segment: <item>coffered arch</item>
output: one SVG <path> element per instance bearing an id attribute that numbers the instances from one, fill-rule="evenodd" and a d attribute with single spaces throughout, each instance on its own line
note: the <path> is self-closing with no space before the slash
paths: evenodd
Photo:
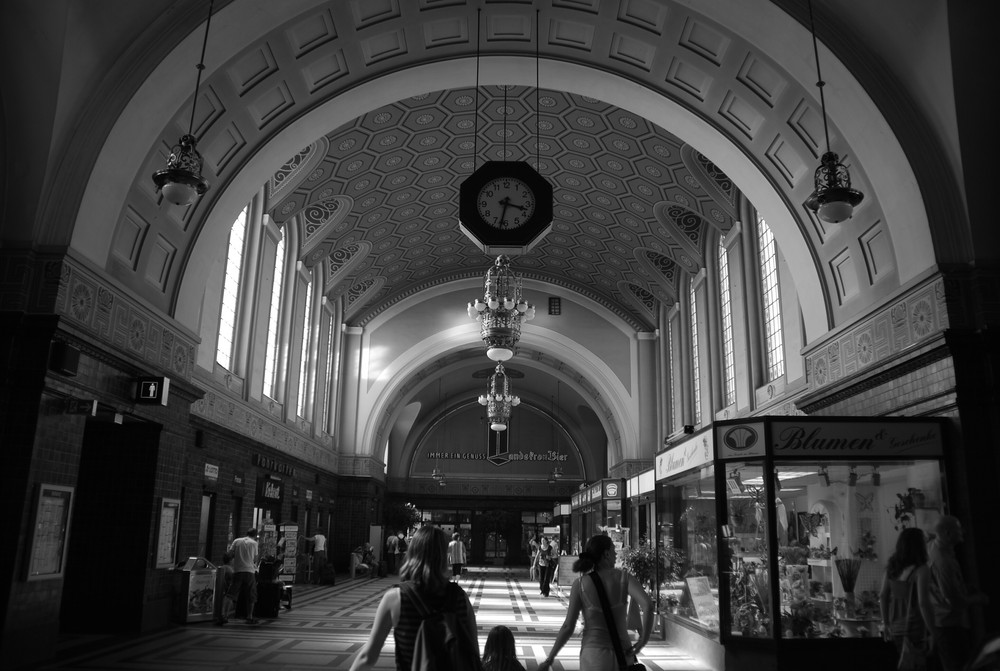
<path id="1" fill-rule="evenodd" d="M 819 153 L 822 122 L 814 96 L 808 32 L 772 3 L 722 3 L 725 21 L 671 1 L 612 7 L 599 3 L 574 9 L 543 3 L 541 61 L 535 62 L 529 22 L 503 5 L 486 5 L 481 83 L 533 86 L 538 64 L 541 84 L 613 104 L 668 130 L 720 169 L 763 213 L 789 259 L 799 292 L 818 299 L 803 301 L 807 337 L 816 336 L 863 307 L 864 300 L 832 300 L 834 266 L 866 275 L 860 238 L 889 240 L 878 249 L 894 258 L 893 273 L 880 277 L 882 292 L 934 265 L 923 203 L 902 150 L 874 103 L 833 55 L 821 48 L 837 108 L 831 111 L 833 147 L 849 160 L 856 185 L 870 195 L 850 225 L 833 229 L 820 225 L 800 207 L 811 188 L 811 172 Z M 401 99 L 441 89 L 442 82 L 469 87 L 477 80 L 470 20 L 474 7 L 460 4 L 405 12 L 364 2 L 283 4 L 284 24 L 258 0 L 235 0 L 220 10 L 220 33 L 205 62 L 210 64 L 197 125 L 213 188 L 201 202 L 181 213 L 156 203 L 147 175 L 162 160 L 162 147 L 173 141 L 189 110 L 169 103 L 179 97 L 175 74 L 193 39 L 186 39 L 152 73 L 140 94 L 130 99 L 98 157 L 74 231 L 73 248 L 185 325 L 194 327 L 206 260 L 218 253 L 229 223 L 251 194 L 294 154 L 334 128 Z M 107 188 L 106 176 L 132 165 L 136 178 L 127 192 Z M 754 43 L 740 33 L 740 19 L 754 23 Z M 134 146 L 153 148 L 140 162 L 134 158 Z M 106 221 L 117 221 L 114 233 L 107 233 Z M 149 253 L 147 243 L 170 253 Z M 158 94 L 156 83 L 173 81 Z"/>

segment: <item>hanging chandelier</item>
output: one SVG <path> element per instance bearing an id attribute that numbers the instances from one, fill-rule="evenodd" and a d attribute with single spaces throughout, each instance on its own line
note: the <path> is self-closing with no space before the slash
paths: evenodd
<path id="1" fill-rule="evenodd" d="M 172 148 L 165 168 L 156 171 L 152 177 L 157 189 L 168 202 L 181 206 L 189 205 L 198 197 L 207 192 L 209 185 L 208 181 L 202 177 L 201 173 L 204 161 L 197 149 L 197 140 L 193 133 L 193 128 L 201 76 L 204 69 L 204 61 L 214 2 L 209 2 L 209 7 L 200 60 L 196 67 L 198 72 L 197 76 L 188 132 L 182 136 Z"/>
<path id="2" fill-rule="evenodd" d="M 487 272 L 484 281 L 484 297 L 468 304 L 468 315 L 481 323 L 481 336 L 487 347 L 487 355 L 491 360 L 501 362 L 509 360 L 513 355 L 521 333 L 521 324 L 532 319 L 535 314 L 535 307 L 522 298 L 521 279 L 510 268 L 510 259 L 505 255 L 501 255 Z"/>
<path id="3" fill-rule="evenodd" d="M 495 370 L 489 381 L 487 394 L 479 396 L 478 403 L 486 407 L 491 430 L 499 432 L 506 430 L 509 420 L 512 408 L 520 404 L 520 398 L 510 393 L 509 381 L 502 364 L 498 363 Z"/>
<path id="4" fill-rule="evenodd" d="M 816 35 L 813 19 L 812 4 L 810 0 L 809 7 L 810 27 L 814 49 L 817 73 L 817 86 L 819 90 L 826 147 L 826 152 L 822 155 L 821 162 L 814 175 L 814 190 L 804 203 L 806 207 L 815 213 L 823 221 L 829 223 L 840 223 L 852 217 L 854 208 L 863 201 L 864 195 L 851 187 L 851 178 L 847 167 L 841 163 L 837 154 L 831 151 L 825 102 L 824 89 L 825 84 L 821 76 Z"/>

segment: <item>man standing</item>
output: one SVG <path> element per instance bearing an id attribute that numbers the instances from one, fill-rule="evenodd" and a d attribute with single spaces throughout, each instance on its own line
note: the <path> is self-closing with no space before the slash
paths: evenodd
<path id="1" fill-rule="evenodd" d="M 313 548 L 313 562 L 314 580 L 315 584 L 323 584 L 323 571 L 326 565 L 327 553 L 326 548 L 327 540 L 325 536 L 321 531 L 317 531 L 314 535 L 307 539 L 314 543 Z"/>
<path id="2" fill-rule="evenodd" d="M 453 577 L 457 583 L 462 575 L 464 565 L 466 562 L 466 551 L 464 543 L 461 541 L 459 532 L 455 532 L 452 536 L 452 540 L 449 544 L 448 551 L 449 562 L 452 567 Z"/>
<path id="3" fill-rule="evenodd" d="M 967 590 L 955 552 L 955 546 L 964 540 L 961 524 L 957 518 L 945 515 L 941 517 L 935 526 L 936 537 L 929 546 L 929 565 L 931 573 L 930 588 L 930 600 L 934 614 L 933 649 L 937 652 L 943 671 L 961 671 L 972 658 L 972 640 L 969 606 L 988 604 L 988 596 L 982 593 L 971 593 Z"/>
<path id="4" fill-rule="evenodd" d="M 395 547 L 395 562 L 397 571 L 401 568 L 404 561 L 407 547 L 407 542 L 404 533 L 401 531 L 397 533 L 397 541 Z"/>
<path id="5" fill-rule="evenodd" d="M 390 533 L 386 541 L 386 553 L 387 571 L 390 575 L 396 573 L 396 556 L 398 539 L 395 533 Z"/>
<path id="6" fill-rule="evenodd" d="M 257 620 L 254 616 L 254 607 L 257 600 L 256 575 L 258 559 L 257 529 L 252 528 L 247 531 L 245 536 L 234 540 L 229 549 L 229 553 L 233 556 L 233 576 L 229 591 L 226 595 L 226 602 L 223 615 L 220 624 L 226 623 L 235 609 L 241 594 L 245 592 L 247 605 L 246 624 L 257 624 Z"/>

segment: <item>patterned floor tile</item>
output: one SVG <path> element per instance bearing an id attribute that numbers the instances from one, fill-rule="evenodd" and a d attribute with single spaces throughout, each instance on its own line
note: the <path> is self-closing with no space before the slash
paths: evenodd
<path id="1" fill-rule="evenodd" d="M 62 644 L 58 660 L 35 668 L 65 671 L 224 671 L 347 670 L 369 633 L 378 604 L 385 590 L 397 582 L 396 578 L 341 580 L 335 586 L 295 585 L 292 610 L 282 610 L 277 618 L 262 618 L 257 626 L 235 621 L 220 627 L 209 622 L 191 623 L 125 640 L 108 637 L 104 645 L 99 637 L 68 637 Z M 489 568 L 474 570 L 460 581 L 476 611 L 481 648 L 491 627 L 501 623 L 513 630 L 526 671 L 534 671 L 549 652 L 556 633 L 565 617 L 568 591 L 555 588 L 549 597 L 541 597 L 536 583 L 527 579 L 524 571 Z M 652 640 L 639 657 L 649 671 L 708 671 L 705 667 L 673 646 Z M 560 653 L 554 671 L 579 671 L 579 626 L 576 634 Z M 394 670 L 394 649 L 391 633 L 376 668 Z"/>

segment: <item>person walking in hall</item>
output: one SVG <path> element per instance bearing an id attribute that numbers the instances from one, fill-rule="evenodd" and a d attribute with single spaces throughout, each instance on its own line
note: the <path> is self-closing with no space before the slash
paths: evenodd
<path id="1" fill-rule="evenodd" d="M 634 663 L 638 652 L 647 644 L 653 629 L 652 601 L 637 579 L 625 572 L 614 568 L 616 553 L 611 537 L 597 534 L 589 539 L 585 548 L 573 565 L 573 571 L 583 574 L 573 582 L 566 616 L 554 642 L 550 654 L 538 667 L 539 671 L 550 669 L 556 656 L 572 635 L 582 610 L 584 622 L 578 668 L 588 671 L 619 671 L 620 666 L 616 649 L 620 647 L 626 663 Z M 627 601 L 629 597 L 638 602 L 642 615 L 642 630 L 638 641 L 634 644 L 630 642 L 626 626 Z M 598 591 L 605 593 L 608 606 L 606 611 Z M 609 619 L 613 624 L 613 632 L 607 627 Z"/>
<path id="2" fill-rule="evenodd" d="M 247 531 L 245 536 L 234 540 L 228 551 L 233 557 L 233 577 L 230 589 L 226 596 L 226 602 L 223 613 L 221 623 L 226 623 L 234 612 L 241 594 L 246 594 L 246 624 L 257 624 L 258 620 L 254 616 L 254 608 L 257 598 L 256 573 L 259 561 L 257 536 L 258 532 L 256 528 L 252 528 Z"/>
<path id="3" fill-rule="evenodd" d="M 313 580 L 314 584 L 324 584 L 323 574 L 327 563 L 327 553 L 326 549 L 327 543 L 327 539 L 323 533 L 318 530 L 314 535 L 306 538 L 308 540 L 313 542 L 313 568 Z"/>
<path id="4" fill-rule="evenodd" d="M 385 592 L 378 606 L 370 634 L 352 663 L 349 671 L 367 671 L 375 667 L 390 629 L 394 632 L 396 669 L 411 669 L 417 632 L 422 620 L 415 599 L 421 599 L 428 610 L 455 612 L 458 625 L 464 628 L 464 638 L 474 650 L 467 650 L 474 658 L 474 663 L 466 671 L 481 669 L 475 612 L 465 591 L 457 584 L 450 581 L 446 575 L 448 556 L 446 534 L 438 527 L 428 525 L 422 527 L 413 535 L 406 559 L 399 571 L 401 582 Z"/>
<path id="5" fill-rule="evenodd" d="M 543 596 L 548 597 L 550 593 L 550 585 L 552 578 L 554 565 L 558 560 L 558 552 L 550 542 L 546 536 L 543 536 L 539 547 L 537 564 L 538 568 L 540 593 Z"/>
<path id="6" fill-rule="evenodd" d="M 897 647 L 897 655 L 902 654 L 904 638 L 918 649 L 925 650 L 931 645 L 930 633 L 934 627 L 933 611 L 929 598 L 930 569 L 927 565 L 928 557 L 924 532 L 918 528 L 905 528 L 899 534 L 894 552 L 889 558 L 880 593 L 880 605 L 884 636 Z"/>
<path id="7" fill-rule="evenodd" d="M 983 593 L 970 593 L 965 583 L 960 565 L 955 554 L 955 547 L 964 540 L 961 522 L 955 517 L 946 514 L 938 520 L 934 528 L 935 536 L 929 547 L 930 597 L 934 617 L 933 648 L 943 671 L 963 671 L 971 658 L 973 651 L 971 630 L 970 607 L 976 605 L 986 605 L 990 599 Z"/>
<path id="8" fill-rule="evenodd" d="M 395 532 L 391 532 L 386 538 L 385 547 L 385 559 L 387 566 L 387 572 L 390 576 L 396 572 L 396 565 L 395 561 L 396 547 L 398 540 Z"/>
<path id="9" fill-rule="evenodd" d="M 394 550 L 395 563 L 398 572 L 400 570 L 406 557 L 407 546 L 408 546 L 405 535 L 403 531 L 399 531 L 396 536 L 396 542 Z"/>
<path id="10" fill-rule="evenodd" d="M 448 560 L 452 568 L 452 576 L 456 582 L 459 581 L 463 572 L 463 568 L 466 563 L 466 549 L 458 532 L 452 533 L 452 539 L 448 546 Z"/>

